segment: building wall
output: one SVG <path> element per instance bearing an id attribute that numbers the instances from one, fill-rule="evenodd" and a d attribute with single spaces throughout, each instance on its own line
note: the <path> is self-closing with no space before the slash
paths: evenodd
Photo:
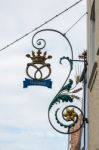
<path id="1" fill-rule="evenodd" d="M 71 134 L 70 139 L 70 146 L 69 150 L 80 150 L 81 142 L 81 140 L 82 128 L 76 132 Z M 71 129 L 71 131 L 73 131 L 79 128 L 82 122 L 82 118 L 80 115 L 77 123 L 74 128 L 73 126 Z"/>
<path id="2" fill-rule="evenodd" d="M 99 48 L 99 0 L 95 0 L 95 20 L 91 20 L 92 18 L 91 19 L 92 10 L 93 0 L 87 0 L 88 17 L 87 20 L 87 31 L 88 51 L 88 73 L 87 71 L 88 79 L 88 92 L 89 110 L 89 150 L 99 150 L 99 50 L 98 52 Z M 93 28 L 92 23 L 94 23 L 94 28 L 93 30 L 92 26 Z M 91 37 L 93 36 L 94 38 Z"/>

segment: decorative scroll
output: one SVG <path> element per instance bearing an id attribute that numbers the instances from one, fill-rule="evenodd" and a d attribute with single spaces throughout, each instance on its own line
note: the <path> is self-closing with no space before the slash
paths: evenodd
<path id="1" fill-rule="evenodd" d="M 70 134 L 76 132 L 83 126 L 83 122 L 84 118 L 83 113 L 80 108 L 74 105 L 70 105 L 70 103 L 72 104 L 76 98 L 77 101 L 78 99 L 79 101 L 80 97 L 74 94 L 78 92 L 83 89 L 81 87 L 76 89 L 78 82 L 78 80 L 76 85 L 73 89 L 73 80 L 71 79 L 69 79 L 71 72 L 73 69 L 73 52 L 72 47 L 67 37 L 63 34 L 58 31 L 55 30 L 50 30 L 56 32 L 62 36 L 67 41 L 70 48 L 72 58 L 71 56 L 71 58 L 64 56 L 61 58 L 60 59 L 60 64 L 62 64 L 62 60 L 66 60 L 70 65 L 70 70 L 68 70 L 68 75 L 64 83 L 61 88 L 52 101 L 49 106 L 48 111 L 48 118 L 51 125 L 57 132 L 64 134 Z M 79 115 L 82 119 L 81 123 L 79 127 L 71 131 L 72 127 L 76 126 L 76 125 L 79 121 Z M 61 107 L 60 107 L 62 103 L 64 103 L 64 106 L 61 110 Z M 49 29 L 46 30 L 49 31 L 50 31 Z M 55 122 L 56 119 L 56 124 Z M 44 31 L 46 31 L 45 29 Z"/>
<path id="2" fill-rule="evenodd" d="M 61 65 L 63 60 L 69 64 L 67 69 L 68 74 L 61 88 L 51 102 L 48 109 L 48 116 L 49 122 L 54 129 L 58 132 L 64 134 L 70 134 L 78 131 L 82 127 L 84 122 L 84 118 L 83 113 L 79 107 L 75 105 L 74 101 L 80 99 L 80 97 L 75 94 L 83 89 L 81 88 L 83 87 L 77 87 L 77 86 L 79 82 L 78 79 L 80 78 L 77 78 L 76 86 L 74 87 L 73 83 L 74 84 L 72 79 L 70 79 L 70 76 L 73 69 L 73 50 L 70 42 L 66 36 L 60 32 L 56 30 L 50 29 L 46 29 L 38 31 L 34 34 L 32 40 L 32 44 L 35 49 L 37 49 L 37 52 L 32 51 L 32 56 L 30 56 L 30 54 L 25 55 L 32 60 L 32 62 L 27 64 L 26 71 L 27 76 L 31 79 L 26 79 L 24 82 L 24 87 L 26 87 L 29 85 L 39 85 L 46 86 L 50 88 L 52 87 L 52 84 L 50 79 L 48 79 L 51 73 L 51 66 L 50 64 L 45 62 L 47 59 L 51 59 L 52 57 L 51 55 L 47 56 L 47 52 L 45 51 L 42 56 L 42 54 L 41 50 L 46 48 L 46 40 L 42 38 L 37 38 L 40 33 L 43 32 L 50 32 L 57 33 L 59 37 L 61 36 L 68 45 L 70 51 L 70 55 L 69 57 L 67 52 L 61 59 L 60 57 L 60 63 Z M 36 68 L 35 69 L 35 71 L 33 75 L 31 75 L 29 71 L 30 67 Z M 44 76 L 42 70 L 44 68 L 45 68 L 48 70 L 48 74 Z M 81 118 L 80 124 L 78 127 L 77 125 L 79 121 L 79 117 Z M 76 129 L 75 127 L 72 131 L 72 128 L 76 126 Z M 39 78 L 38 76 L 39 73 Z"/>

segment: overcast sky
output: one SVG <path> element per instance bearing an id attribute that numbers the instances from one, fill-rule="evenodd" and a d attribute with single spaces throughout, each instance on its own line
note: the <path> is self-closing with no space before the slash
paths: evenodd
<path id="1" fill-rule="evenodd" d="M 71 55 L 68 50 L 65 54 L 67 44 L 66 46 L 63 38 L 58 36 L 51 33 L 46 33 L 46 37 L 48 42 L 45 50 L 47 50 L 49 54 L 53 54 L 53 59 L 49 61 L 52 65 L 52 72 L 51 79 L 53 82 L 53 88 L 49 89 L 45 87 L 39 87 L 35 86 L 24 89 L 22 84 L 23 80 L 27 77 L 25 72 L 26 64 L 31 61 L 24 56 L 32 51 L 34 49 L 31 43 L 31 40 L 34 33 L 31 34 L 5 50 L 0 52 L 0 150 L 63 150 L 67 150 L 67 145 L 68 135 L 62 135 L 53 130 L 48 121 L 47 113 L 49 104 L 63 83 L 68 73 L 65 67 L 59 64 L 59 58 L 65 55 L 71 57 Z M 0 0 L 0 48 L 4 47 L 9 43 L 15 40 L 26 33 L 43 23 L 65 9 L 69 6 L 78 0 L 7 0 Z M 65 33 L 72 24 L 82 15 L 86 12 L 86 0 L 83 0 L 82 2 L 67 12 L 43 27 L 41 29 L 49 28 L 58 30 Z M 86 16 L 70 31 L 69 31 L 67 35 L 72 45 L 74 53 L 74 59 L 86 48 Z"/>

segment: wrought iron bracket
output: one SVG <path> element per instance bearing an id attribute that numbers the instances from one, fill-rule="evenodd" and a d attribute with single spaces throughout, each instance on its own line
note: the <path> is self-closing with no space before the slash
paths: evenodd
<path id="1" fill-rule="evenodd" d="M 83 112 L 75 103 L 76 100 L 78 102 L 79 98 L 80 100 L 79 96 L 75 95 L 75 93 L 79 92 L 82 88 L 83 87 L 79 88 L 77 87 L 79 83 L 78 81 L 74 87 L 73 86 L 74 83 L 73 80 L 69 78 L 73 69 L 73 62 L 84 62 L 84 68 L 86 64 L 87 66 L 87 62 L 86 58 L 85 53 L 81 56 L 80 55 L 81 59 L 84 58 L 83 60 L 77 60 L 73 59 L 73 49 L 71 44 L 68 38 L 64 34 L 57 30 L 51 29 L 44 29 L 37 32 L 33 35 L 32 42 L 33 47 L 39 51 L 39 52 L 43 49 L 45 48 L 47 43 L 45 39 L 41 38 L 35 38 L 40 34 L 43 32 L 52 32 L 56 34 L 58 34 L 59 37 L 63 38 L 66 43 L 68 44 L 69 50 L 71 55 L 69 57 L 67 52 L 65 57 L 64 55 L 61 59 L 60 57 L 60 64 L 62 64 L 62 61 L 65 60 L 65 62 L 69 63 L 69 66 L 68 75 L 65 80 L 63 84 L 58 92 L 51 102 L 48 109 L 48 119 L 51 126 L 58 132 L 64 134 L 71 134 L 81 129 L 81 128 L 84 124 L 84 122 L 88 122 L 88 119 L 84 118 L 85 114 L 85 111 L 83 114 Z M 37 79 L 36 74 L 39 72 L 41 76 L 40 77 L 41 80 L 42 76 L 41 68 L 36 68 L 37 70 L 34 77 Z M 28 66 L 26 72 L 29 77 L 31 77 L 28 72 L 29 67 Z M 47 77 L 49 76 L 51 72 L 50 68 L 47 69 L 49 69 L 49 73 Z M 35 63 L 33 63 L 32 66 L 35 66 Z M 64 106 L 61 107 L 61 104 L 64 104 Z M 45 76 L 44 80 L 46 78 Z M 34 56 L 34 53 L 33 54 Z"/>
<path id="2" fill-rule="evenodd" d="M 89 119 L 88 118 L 84 118 L 84 123 L 85 121 L 88 125 L 89 123 Z"/>

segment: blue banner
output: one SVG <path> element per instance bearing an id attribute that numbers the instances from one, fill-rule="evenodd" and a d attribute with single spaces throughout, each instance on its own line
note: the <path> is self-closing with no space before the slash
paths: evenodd
<path id="1" fill-rule="evenodd" d="M 52 83 L 51 79 L 43 80 L 34 80 L 25 78 L 25 81 L 23 81 L 23 88 L 28 88 L 26 87 L 34 85 L 39 86 L 45 86 L 49 88 L 52 88 Z"/>

